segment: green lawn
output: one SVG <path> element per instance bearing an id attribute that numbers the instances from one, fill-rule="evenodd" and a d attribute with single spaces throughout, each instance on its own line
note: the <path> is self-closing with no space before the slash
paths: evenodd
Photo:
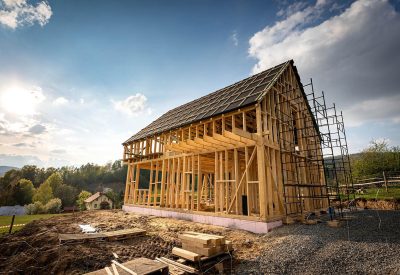
<path id="1" fill-rule="evenodd" d="M 388 187 L 388 191 L 387 193 L 385 187 L 377 188 L 372 188 L 364 189 L 364 194 L 356 194 L 356 198 L 375 199 L 375 198 L 380 199 L 400 199 L 400 187 L 399 187 L 391 186 L 393 187 Z"/>
<path id="2" fill-rule="evenodd" d="M 59 215 L 69 215 L 67 214 L 39 214 L 35 215 L 27 215 L 15 216 L 14 225 L 19 224 L 26 224 L 34 220 L 40 219 L 44 219 Z M 12 218 L 12 216 L 0 216 L 0 227 L 3 226 L 9 226 L 11 222 Z M 0 234 L 8 233 L 9 229 L 10 228 L 0 228 Z M 14 226 L 13 228 L 13 232 L 17 231 L 23 228 L 23 226 Z"/>

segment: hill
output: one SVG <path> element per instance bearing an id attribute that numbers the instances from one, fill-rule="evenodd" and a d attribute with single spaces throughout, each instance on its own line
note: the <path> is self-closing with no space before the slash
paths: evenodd
<path id="1" fill-rule="evenodd" d="M 14 169 L 18 169 L 17 167 L 7 166 L 0 166 L 0 177 L 4 176 L 4 174 L 10 170 Z"/>

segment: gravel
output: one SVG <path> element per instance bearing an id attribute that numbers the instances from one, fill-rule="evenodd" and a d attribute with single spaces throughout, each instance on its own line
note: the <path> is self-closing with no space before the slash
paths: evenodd
<path id="1" fill-rule="evenodd" d="M 368 210 L 361 210 L 353 212 L 348 212 L 343 215 L 349 219 L 343 222 L 343 227 L 333 228 L 327 226 L 326 221 L 315 225 L 295 224 L 278 228 L 260 238 L 259 242 L 264 242 L 265 246 L 256 258 L 249 260 L 242 260 L 235 270 L 235 274 L 400 274 L 400 211 Z"/>

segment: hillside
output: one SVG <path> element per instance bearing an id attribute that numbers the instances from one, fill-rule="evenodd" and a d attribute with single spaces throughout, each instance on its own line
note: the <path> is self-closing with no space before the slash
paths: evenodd
<path id="1" fill-rule="evenodd" d="M 7 166 L 0 166 L 0 177 L 4 176 L 4 174 L 10 170 L 14 169 L 18 169 L 17 167 Z"/>

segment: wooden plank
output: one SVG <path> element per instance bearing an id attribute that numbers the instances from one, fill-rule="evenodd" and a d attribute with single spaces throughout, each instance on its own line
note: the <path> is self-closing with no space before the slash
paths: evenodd
<path id="1" fill-rule="evenodd" d="M 114 275 L 119 275 L 119 273 L 117 269 L 115 264 L 114 263 L 110 266 L 112 266 L 112 268 Z"/>
<path id="2" fill-rule="evenodd" d="M 210 256 L 216 253 L 217 251 L 217 247 L 201 247 L 186 243 L 182 243 L 182 248 L 186 250 L 191 252 L 196 253 L 203 256 Z"/>
<path id="3" fill-rule="evenodd" d="M 200 272 L 198 270 L 194 268 L 177 262 L 167 258 L 163 257 L 159 258 L 156 258 L 156 260 L 160 260 L 164 262 L 168 263 L 181 268 L 183 270 L 187 271 L 187 272 L 196 274 Z"/>
<path id="4" fill-rule="evenodd" d="M 181 257 L 190 261 L 195 262 L 199 261 L 201 257 L 202 256 L 198 254 L 181 248 L 175 247 L 172 250 L 172 254 L 176 255 L 177 256 Z"/>
<path id="5" fill-rule="evenodd" d="M 121 264 L 114 260 L 112 260 L 112 263 L 123 269 L 125 271 L 132 275 L 137 275 L 137 273 L 126 267 L 122 264 Z"/>
<path id="6" fill-rule="evenodd" d="M 104 268 L 107 274 L 108 275 L 113 275 L 113 274 L 109 268 L 110 267 L 106 267 Z"/>
<path id="7" fill-rule="evenodd" d="M 194 236 L 190 234 L 182 234 L 178 235 L 178 238 L 185 241 L 197 242 L 198 243 L 209 245 L 211 244 L 211 239 L 207 238 L 199 238 L 201 237 Z"/>
<path id="8" fill-rule="evenodd" d="M 140 235 L 144 235 L 146 232 L 146 230 L 135 228 L 131 229 L 129 229 L 113 231 L 100 233 L 88 234 L 59 234 L 59 239 L 60 243 L 82 242 L 86 241 L 99 240 L 108 240 L 110 241 L 131 238 Z"/>

